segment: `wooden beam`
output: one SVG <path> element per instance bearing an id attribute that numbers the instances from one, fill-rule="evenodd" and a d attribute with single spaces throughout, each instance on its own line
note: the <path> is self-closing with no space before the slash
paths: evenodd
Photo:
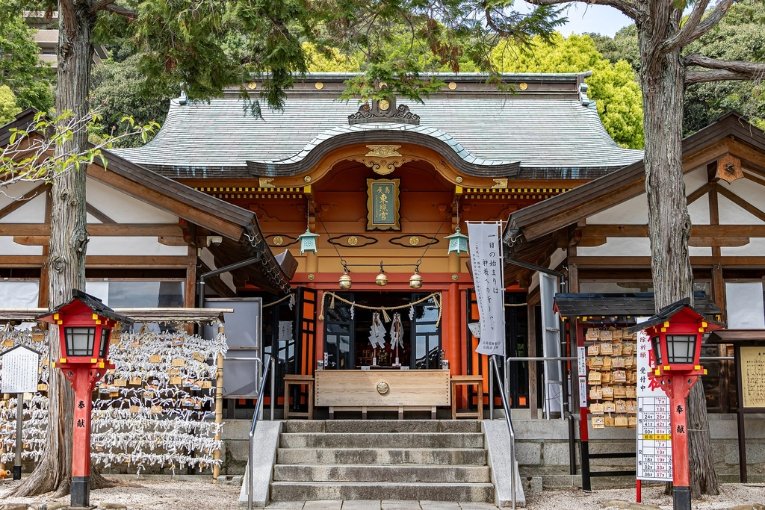
<path id="1" fill-rule="evenodd" d="M 46 191 L 50 185 L 42 184 L 25 193 L 19 197 L 14 199 L 11 203 L 0 209 L 0 219 L 15 211 L 26 204 L 30 201 Z"/>
<path id="2" fill-rule="evenodd" d="M 12 268 L 13 267 L 40 267 L 47 261 L 47 257 L 40 255 L 6 255 L 4 256 L 0 255 L 0 267 Z"/>
<path id="3" fill-rule="evenodd" d="M 717 192 L 740 207 L 756 217 L 762 221 L 765 221 L 765 214 L 762 210 L 733 193 L 729 190 L 721 186 L 717 186 Z"/>
<path id="4" fill-rule="evenodd" d="M 762 178 L 758 176 L 753 173 L 750 173 L 749 169 L 745 169 L 744 173 L 744 177 L 749 180 L 761 186 L 765 187 L 765 179 Z"/>
<path id="5" fill-rule="evenodd" d="M 188 246 L 188 252 L 186 264 L 186 278 L 184 292 L 185 307 L 192 308 L 196 306 L 196 297 L 197 249 L 193 246 Z"/>
<path id="6" fill-rule="evenodd" d="M 710 247 L 719 249 L 721 247 L 739 247 L 748 245 L 750 242 L 750 238 L 746 237 L 732 237 L 728 238 L 708 237 L 692 237 L 689 240 L 689 246 L 700 247 Z M 720 255 L 720 252 L 715 255 Z"/>
<path id="7" fill-rule="evenodd" d="M 146 237 L 167 236 L 174 237 L 181 236 L 182 232 L 179 226 L 175 224 L 87 224 L 87 230 L 90 236 Z M 0 223 L 0 236 L 48 236 L 50 232 L 49 224 L 37 223 Z"/>
<path id="8" fill-rule="evenodd" d="M 687 196 L 687 204 L 689 205 L 696 201 L 699 198 L 710 191 L 712 187 L 711 183 L 707 183 L 702 186 Z"/>
<path id="9" fill-rule="evenodd" d="M 122 256 L 100 255 L 86 256 L 86 264 L 88 268 L 97 267 L 126 267 L 133 266 L 157 268 L 185 268 L 188 263 L 188 256 Z"/>
<path id="10" fill-rule="evenodd" d="M 587 268 L 650 268 L 650 256 L 627 256 L 623 257 L 615 256 L 577 256 L 569 261 L 569 263 L 576 263 L 580 270 Z M 691 264 L 694 268 L 711 267 L 718 263 L 724 267 L 730 266 L 743 267 L 748 267 L 754 269 L 765 268 L 765 256 L 724 256 L 720 257 L 704 256 L 691 256 Z"/>
<path id="11" fill-rule="evenodd" d="M 13 242 L 20 245 L 29 246 L 49 246 L 49 236 L 13 236 Z"/>
<path id="12" fill-rule="evenodd" d="M 91 215 L 103 223 L 114 224 L 117 223 L 104 213 L 99 210 L 95 207 L 88 203 L 86 203 L 86 209 L 87 213 Z"/>
<path id="13" fill-rule="evenodd" d="M 754 237 L 765 237 L 765 225 L 693 225 L 691 231 L 692 237 L 727 237 L 731 238 Z M 582 241 L 589 238 L 616 237 L 648 237 L 648 229 L 647 225 L 588 225 L 582 228 Z"/>
<path id="14" fill-rule="evenodd" d="M 176 201 L 164 194 L 146 187 L 110 171 L 97 170 L 93 167 L 89 167 L 88 172 L 89 176 L 108 184 L 137 199 L 154 206 L 163 208 L 187 220 L 214 231 L 231 239 L 238 240 L 242 237 L 243 227 L 217 217 L 205 210 L 191 207 L 187 204 Z"/>
<path id="15" fill-rule="evenodd" d="M 167 236 L 159 236 L 158 239 L 159 244 L 170 246 L 187 246 L 188 244 L 183 237 Z"/>

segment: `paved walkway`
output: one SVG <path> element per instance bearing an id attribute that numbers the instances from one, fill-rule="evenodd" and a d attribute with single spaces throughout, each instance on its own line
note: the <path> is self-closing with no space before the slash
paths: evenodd
<path id="1" fill-rule="evenodd" d="M 427 501 L 372 500 L 364 501 L 318 500 L 320 501 L 290 502 L 276 502 L 269 505 L 265 509 L 298 510 L 493 510 L 498 508 L 494 505 L 487 503 L 467 503 Z"/>

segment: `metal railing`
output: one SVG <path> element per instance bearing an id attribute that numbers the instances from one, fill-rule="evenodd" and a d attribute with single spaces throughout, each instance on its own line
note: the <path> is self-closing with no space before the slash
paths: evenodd
<path id="1" fill-rule="evenodd" d="M 509 406 L 503 383 L 499 385 L 501 399 L 510 439 L 511 482 L 511 493 L 512 509 L 515 510 L 516 506 L 516 467 L 515 444 L 515 436 L 512 423 Z M 496 355 L 491 355 L 491 362 L 494 368 L 494 372 L 498 381 L 503 381 L 499 370 Z M 493 420 L 493 415 L 489 417 Z M 493 399 L 493 394 L 491 398 Z"/>
<path id="2" fill-rule="evenodd" d="M 258 391 L 258 396 L 256 405 L 249 434 L 248 464 L 247 481 L 247 506 L 248 510 L 252 510 L 252 490 L 254 482 L 253 478 L 254 476 L 253 468 L 254 458 L 254 436 L 258 420 L 262 411 L 263 401 L 263 397 L 265 389 L 265 384 L 268 378 L 269 370 L 273 365 L 273 358 L 268 355 L 267 362 L 263 364 L 265 367 Z M 271 386 L 273 389 L 273 371 L 271 372 L 272 382 Z M 274 397 L 272 392 L 271 401 L 273 402 Z M 273 414 L 271 418 L 273 421 Z"/>

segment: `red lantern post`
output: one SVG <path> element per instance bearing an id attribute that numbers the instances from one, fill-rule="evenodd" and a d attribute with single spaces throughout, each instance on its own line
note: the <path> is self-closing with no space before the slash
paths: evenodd
<path id="1" fill-rule="evenodd" d="M 662 389 L 670 399 L 671 405 L 670 419 L 672 438 L 673 510 L 691 510 L 691 505 L 687 425 L 687 398 L 692 387 L 701 375 L 706 374 L 706 370 L 701 367 L 699 362 L 703 335 L 708 331 L 720 329 L 721 325 L 709 322 L 700 314 L 690 307 L 687 300 L 681 300 L 660 310 L 658 314 L 635 326 L 634 329 L 644 329 L 651 338 L 653 351 L 654 371 L 650 376 L 659 382 Z"/>
<path id="2" fill-rule="evenodd" d="M 72 464 L 71 499 L 71 507 L 89 507 L 90 477 L 90 445 L 92 394 L 95 384 L 113 365 L 107 360 L 111 331 L 117 322 L 130 320 L 117 314 L 96 298 L 77 290 L 73 290 L 73 299 L 37 319 L 58 325 L 61 356 L 55 363 L 72 386 L 75 394 L 74 409 Z"/>

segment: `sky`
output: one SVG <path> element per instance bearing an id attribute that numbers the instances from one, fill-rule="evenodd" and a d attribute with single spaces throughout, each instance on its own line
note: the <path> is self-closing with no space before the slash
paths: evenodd
<path id="1" fill-rule="evenodd" d="M 590 5 L 577 2 L 570 4 L 565 15 L 568 19 L 568 23 L 558 29 L 565 37 L 573 33 L 598 33 L 604 35 L 612 36 L 620 29 L 632 23 L 632 20 L 614 8 L 608 6 L 596 5 Z"/>

